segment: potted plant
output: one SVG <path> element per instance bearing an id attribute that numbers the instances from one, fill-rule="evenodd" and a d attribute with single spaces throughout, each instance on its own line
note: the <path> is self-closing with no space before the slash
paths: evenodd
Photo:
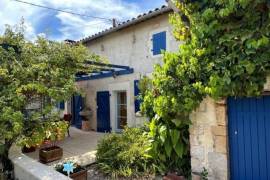
<path id="1" fill-rule="evenodd" d="M 61 147 L 57 146 L 57 141 L 58 141 L 62 140 L 65 136 L 68 124 L 66 123 L 61 123 L 55 122 L 54 126 L 50 126 L 50 128 L 46 130 L 46 139 L 43 143 L 42 148 L 40 148 L 39 153 L 39 158 L 40 162 L 47 163 L 61 159 L 63 155 L 63 150 Z"/>
<path id="2" fill-rule="evenodd" d="M 27 147 L 29 146 L 26 146 L 22 147 L 22 153 L 30 153 L 36 151 L 36 147 L 35 146 L 31 146 Z"/>
<path id="3" fill-rule="evenodd" d="M 57 171 L 67 176 L 68 176 L 68 172 L 65 169 L 64 165 L 67 163 L 72 164 L 72 170 L 69 174 L 69 177 L 74 180 L 87 180 L 87 170 L 81 166 L 76 163 L 70 162 L 62 162 L 64 163 L 60 163 L 55 166 L 56 171 Z"/>

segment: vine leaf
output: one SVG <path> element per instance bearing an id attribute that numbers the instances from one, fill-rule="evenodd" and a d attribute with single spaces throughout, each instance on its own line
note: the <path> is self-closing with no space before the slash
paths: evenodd
<path id="1" fill-rule="evenodd" d="M 180 137 L 180 131 L 178 130 L 172 130 L 170 134 L 171 136 L 172 144 L 173 142 L 173 147 L 175 147 Z"/>
<path id="2" fill-rule="evenodd" d="M 178 142 L 174 148 L 175 151 L 178 156 L 178 157 L 182 158 L 184 150 L 184 146 L 183 143 L 179 142 L 179 144 Z"/>
<path id="3" fill-rule="evenodd" d="M 168 157 L 170 157 L 171 156 L 172 148 L 171 144 L 168 138 L 165 142 L 164 147 L 165 145 L 165 150 Z"/>

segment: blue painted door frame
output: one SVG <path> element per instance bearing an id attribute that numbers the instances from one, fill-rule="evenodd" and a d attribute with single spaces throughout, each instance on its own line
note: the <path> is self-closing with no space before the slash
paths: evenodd
<path id="1" fill-rule="evenodd" d="M 109 91 L 100 91 L 102 92 L 97 92 L 97 131 L 100 132 L 109 132 L 111 131 L 110 122 L 110 96 Z"/>
<path id="2" fill-rule="evenodd" d="M 264 96 L 260 98 L 228 98 L 228 121 L 229 143 L 230 165 L 230 174 L 231 180 L 270 180 L 270 96 Z"/>
<path id="3" fill-rule="evenodd" d="M 73 116 L 72 114 L 73 121 L 72 119 L 72 125 L 73 125 L 78 128 L 80 129 L 82 125 L 82 118 L 79 114 L 82 109 L 83 104 L 82 101 L 82 97 L 79 95 L 75 95 L 73 96 L 72 105 L 73 106 L 72 110 L 73 108 L 72 112 Z"/>

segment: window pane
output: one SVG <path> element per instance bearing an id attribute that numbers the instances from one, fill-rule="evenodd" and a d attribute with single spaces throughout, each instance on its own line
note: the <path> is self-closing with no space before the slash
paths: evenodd
<path id="1" fill-rule="evenodd" d="M 127 99 L 126 92 L 118 92 L 117 95 L 117 128 L 119 129 L 123 129 L 127 124 Z"/>
<path id="2" fill-rule="evenodd" d="M 119 126 L 118 127 L 119 129 L 123 129 L 127 124 L 127 119 L 125 118 L 118 118 L 119 122 Z"/>
<path id="3" fill-rule="evenodd" d="M 119 116 L 124 117 L 128 116 L 127 115 L 127 111 L 126 107 L 120 106 L 119 111 Z M 122 108 L 121 109 L 121 107 L 122 107 Z"/>

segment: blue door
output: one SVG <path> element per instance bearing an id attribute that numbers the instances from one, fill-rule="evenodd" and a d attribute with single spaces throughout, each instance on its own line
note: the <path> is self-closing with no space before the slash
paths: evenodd
<path id="1" fill-rule="evenodd" d="M 97 92 L 97 131 L 100 132 L 110 132 L 111 128 L 110 127 L 110 95 L 108 91 L 103 91 L 101 92 Z"/>
<path id="2" fill-rule="evenodd" d="M 228 118 L 229 142 L 230 164 L 230 175 L 232 180 L 270 180 L 270 96 L 264 96 L 260 98 L 236 98 L 238 99 L 230 98 L 228 100 Z"/>
<path id="3" fill-rule="evenodd" d="M 73 119 L 72 124 L 73 125 L 78 128 L 80 129 L 82 124 L 82 118 L 79 113 L 80 113 L 80 112 L 82 109 L 82 97 L 79 95 L 74 95 L 73 98 L 73 117 L 72 115 Z"/>

